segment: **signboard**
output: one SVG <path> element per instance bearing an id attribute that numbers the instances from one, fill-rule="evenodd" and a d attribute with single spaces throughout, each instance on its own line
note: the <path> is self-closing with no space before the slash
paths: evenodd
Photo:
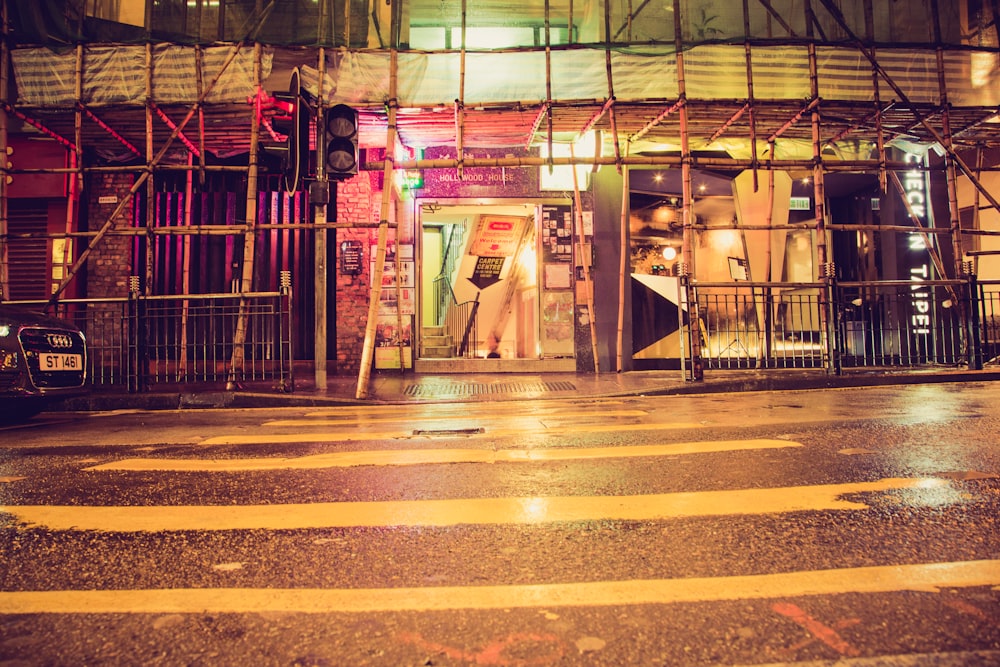
<path id="1" fill-rule="evenodd" d="M 468 278 L 478 289 L 482 290 L 500 281 L 500 277 L 507 257 L 487 257 L 479 256 L 477 260 L 472 277 Z"/>
<path id="2" fill-rule="evenodd" d="M 525 218 L 517 216 L 506 216 L 482 215 L 474 237 L 469 245 L 468 254 L 481 257 L 511 257 L 516 251 L 524 229 Z"/>
<path id="3" fill-rule="evenodd" d="M 811 201 L 809 197 L 790 197 L 789 210 L 793 210 L 806 211 L 811 210 Z"/>
<path id="4" fill-rule="evenodd" d="M 363 267 L 363 245 L 361 241 L 355 240 L 343 240 L 340 245 L 340 268 L 341 274 L 348 275 L 360 275 Z"/>

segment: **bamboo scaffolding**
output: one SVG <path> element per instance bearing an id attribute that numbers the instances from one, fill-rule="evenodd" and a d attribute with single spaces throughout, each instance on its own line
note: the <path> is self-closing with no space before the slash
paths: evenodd
<path id="1" fill-rule="evenodd" d="M 0 51 L 0 119 L 0 300 L 9 299 L 9 252 L 8 235 L 9 231 L 8 210 L 8 195 L 9 161 L 7 157 L 9 110 L 8 97 L 10 93 L 9 79 L 10 65 L 10 56 L 8 42 L 9 28 L 7 3 L 3 2 L 0 6 Z"/>
<path id="2" fill-rule="evenodd" d="M 673 0 L 674 16 L 675 45 L 677 61 L 677 79 L 679 95 L 678 101 L 680 118 L 682 186 L 682 253 L 683 261 L 682 278 L 687 279 L 695 277 L 694 229 L 695 218 L 693 209 L 692 162 L 688 128 L 688 108 L 686 104 L 686 80 L 684 64 L 680 0 Z M 690 348 L 691 352 L 691 380 L 700 381 L 704 379 L 704 367 L 701 355 L 701 341 L 699 307 L 693 291 L 688 284 L 687 291 Z"/>
<path id="3" fill-rule="evenodd" d="M 746 106 L 749 113 L 749 122 L 751 153 L 754 162 L 753 173 L 753 189 L 755 193 L 758 188 L 758 168 L 756 164 L 758 157 L 756 143 L 755 100 L 753 80 L 752 55 L 752 48 L 750 42 L 750 25 L 748 0 L 743 0 L 744 47 L 746 62 L 746 72 L 748 99 Z"/>
<path id="4" fill-rule="evenodd" d="M 199 184 L 204 186 L 206 179 L 206 160 L 205 162 L 206 148 L 205 117 L 204 107 L 199 104 L 198 113 L 198 125 L 199 147 L 198 158 Z M 196 84 L 196 92 L 198 99 L 202 99 L 202 93 L 204 84 L 203 79 L 203 65 L 204 55 L 202 47 L 198 45 L 195 50 Z"/>
<path id="5" fill-rule="evenodd" d="M 590 274 L 591 268 L 591 245 L 585 242 L 585 238 L 581 195 L 578 180 L 577 170 L 574 166 L 572 170 L 573 176 L 574 198 L 574 212 L 575 232 L 577 240 L 578 266 L 582 267 L 588 311 L 589 326 L 594 363 L 594 372 L 599 374 L 600 370 L 598 340 L 596 326 L 594 293 L 592 279 Z M 571 143 L 570 150 L 572 156 L 574 150 Z"/>
<path id="6" fill-rule="evenodd" d="M 154 102 L 150 100 L 150 107 L 165 125 L 172 130 L 176 129 L 176 125 L 166 113 Z M 178 133 L 177 137 L 185 146 L 190 153 L 199 158 L 201 157 L 202 153 L 187 137 L 182 131 Z M 198 116 L 202 116 L 201 111 Z"/>
<path id="7" fill-rule="evenodd" d="M 156 216 L 158 212 L 156 206 L 155 183 L 155 176 L 151 168 L 147 168 L 149 175 L 146 180 L 145 227 L 147 233 L 145 239 L 146 243 L 145 247 L 146 263 L 145 269 L 144 294 L 148 296 L 153 295 L 156 242 L 151 230 L 156 227 Z M 155 157 L 153 122 L 153 43 L 146 43 L 146 77 L 145 120 L 146 160 L 147 166 L 152 165 Z M 177 137 L 181 132 L 181 128 L 176 128 Z"/>
<path id="8" fill-rule="evenodd" d="M 133 154 L 137 157 L 142 157 L 142 152 L 99 117 L 90 109 L 84 104 L 79 96 L 82 95 L 82 87 L 78 94 L 77 101 L 75 106 L 83 111 L 91 120 Z M 50 136 L 59 136 L 52 132 Z"/>
<path id="9" fill-rule="evenodd" d="M 609 116 L 614 152 L 614 163 L 619 173 L 622 173 L 623 167 L 621 161 L 622 155 L 617 122 L 617 117 L 614 100 L 616 99 L 613 76 L 613 72 L 610 48 L 605 48 L 605 63 L 608 97 L 611 102 L 609 109 Z M 608 36 L 610 29 L 610 2 L 605 2 L 605 33 L 606 47 L 610 47 L 610 40 Z"/>
<path id="10" fill-rule="evenodd" d="M 390 51 L 390 98 L 387 102 L 388 114 L 388 124 L 386 154 L 384 162 L 384 181 L 374 268 L 372 272 L 368 314 L 355 398 L 362 399 L 370 397 L 370 380 L 374 357 L 374 346 L 378 313 L 381 300 L 381 284 L 384 273 L 391 201 L 396 139 L 396 119 L 398 103 L 396 97 L 398 81 L 398 54 L 394 46 Z"/>
<path id="11" fill-rule="evenodd" d="M 314 247 L 313 277 L 314 287 L 313 303 L 314 309 L 313 337 L 314 367 L 314 386 L 318 392 L 327 392 L 329 317 L 329 291 L 328 268 L 329 240 L 327 230 L 319 225 L 325 225 L 329 215 L 329 204 L 317 204 L 313 209 Z M 330 184 L 326 172 L 326 159 L 324 142 L 325 130 L 325 99 L 326 50 L 320 47 L 317 60 L 318 78 L 317 101 L 317 116 L 313 125 L 316 137 L 316 158 L 317 182 L 327 189 L 327 195 L 331 193 Z M 326 197 L 333 200 L 333 218 L 337 219 L 337 197 Z M 326 21 L 321 19 L 320 24 L 325 31 Z M 336 182 L 332 193 L 336 194 Z"/>
<path id="12" fill-rule="evenodd" d="M 129 191 L 122 199 L 103 224 L 98 234 L 93 237 L 87 248 L 83 251 L 49 300 L 50 305 L 57 302 L 61 294 L 85 264 L 89 256 L 131 200 L 151 175 L 153 170 L 169 149 L 178 133 L 186 126 L 241 50 L 245 40 L 241 40 L 233 46 L 216 76 L 192 107 L 158 152 L 135 181 Z M 261 13 L 253 29 L 253 34 L 258 30 L 274 5 L 275 0 L 271 0 Z"/>
<path id="13" fill-rule="evenodd" d="M 811 111 L 810 123 L 813 141 L 813 167 L 816 231 L 816 249 L 818 266 L 820 270 L 817 279 L 828 285 L 836 276 L 834 267 L 829 258 L 827 242 L 825 188 L 825 174 L 822 156 L 821 125 L 818 67 L 815 44 L 811 41 L 808 46 L 809 63 L 810 103 L 802 112 Z M 831 355 L 832 345 L 830 340 L 831 306 L 827 288 L 819 291 L 819 317 L 823 356 L 823 364 L 828 373 L 839 372 L 839 365 L 835 355 Z M 806 0 L 806 9 L 807 17 L 813 17 L 811 0 Z M 811 21 L 806 35 L 812 38 Z"/>
<path id="14" fill-rule="evenodd" d="M 630 200 L 630 168 L 626 165 L 621 167 L 622 177 L 622 196 L 620 220 L 620 245 L 619 249 L 620 257 L 619 266 L 617 327 L 616 344 L 616 356 L 615 371 L 621 373 L 624 369 L 624 337 L 626 284 L 630 277 L 628 271 L 630 264 L 629 226 Z M 595 359 L 598 355 L 598 350 L 595 348 Z M 630 144 L 626 143 L 626 154 Z M 591 313 L 592 318 L 595 313 Z"/>
<path id="15" fill-rule="evenodd" d="M 458 162 L 456 173 L 459 180 L 464 179 L 464 144 L 465 110 L 464 106 L 466 67 L 467 0 L 462 0 L 461 6 L 460 61 L 459 86 L 459 95 L 454 104 L 455 110 L 456 154 Z"/>
<path id="16" fill-rule="evenodd" d="M 79 105 L 74 105 L 74 150 L 67 152 L 69 162 L 68 167 L 77 171 L 67 175 L 67 197 L 65 219 L 65 231 L 70 232 L 75 229 L 81 192 L 83 185 L 83 175 L 79 168 L 83 164 L 82 153 L 82 113 Z M 79 43 L 76 50 L 75 98 L 79 100 L 82 96 L 83 82 L 82 74 L 83 70 L 83 46 Z M 58 277 L 54 272 L 52 277 L 61 279 L 63 270 L 71 264 L 73 250 L 71 241 L 67 239 L 63 246 Z"/>
<path id="17" fill-rule="evenodd" d="M 833 0 L 817 0 L 825 6 L 831 15 L 860 52 L 867 58 L 872 66 L 886 83 L 890 86 L 899 98 L 910 110 L 916 120 L 949 154 L 963 173 L 999 213 L 1000 203 L 977 178 L 973 171 L 957 153 L 953 146 L 947 146 L 945 140 L 937 129 L 933 127 L 901 88 L 881 65 L 867 46 L 853 33 L 837 6 L 833 4 Z M 814 44 L 810 48 L 816 50 Z"/>
<path id="18" fill-rule="evenodd" d="M 252 291 L 256 242 L 259 130 L 259 106 L 260 95 L 255 95 L 255 106 L 251 108 L 252 117 L 246 201 L 246 218 L 243 239 L 243 250 L 241 278 L 239 282 L 240 304 L 236 325 L 233 335 L 233 343 L 227 385 L 227 390 L 233 390 L 239 387 L 238 378 L 244 367 L 245 355 L 244 345 L 247 331 L 248 303 L 244 295 Z M 262 46 L 258 41 L 254 46 L 253 72 L 254 88 L 260 91 L 262 83 L 261 62 Z"/>

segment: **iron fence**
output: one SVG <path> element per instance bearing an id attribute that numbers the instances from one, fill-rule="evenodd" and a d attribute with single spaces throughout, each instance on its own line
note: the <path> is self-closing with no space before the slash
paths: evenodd
<path id="1" fill-rule="evenodd" d="M 277 390 L 288 392 L 294 389 L 292 337 L 291 290 L 286 284 L 280 291 L 237 294 L 228 293 L 168 296 L 143 296 L 134 292 L 124 299 L 68 299 L 59 301 L 52 313 L 78 326 L 87 336 L 89 364 L 88 377 L 94 388 L 124 388 L 131 392 L 140 392 L 167 385 L 218 383 L 234 388 L 250 382 L 271 381 Z M 45 302 L 18 302 L 17 305 L 41 309 Z"/>
<path id="2" fill-rule="evenodd" d="M 979 285 L 971 275 L 966 281 L 883 281 L 878 283 L 802 284 L 781 283 L 691 284 L 692 299 L 697 303 L 699 339 L 704 369 L 817 368 L 909 367 L 928 365 L 968 365 L 980 368 L 984 359 L 995 359 L 1000 353 L 1000 285 Z"/>

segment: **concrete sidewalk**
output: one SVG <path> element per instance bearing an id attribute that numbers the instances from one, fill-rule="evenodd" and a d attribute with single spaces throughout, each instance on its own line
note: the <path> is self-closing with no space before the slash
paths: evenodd
<path id="1" fill-rule="evenodd" d="M 372 375 L 368 386 L 369 396 L 357 399 L 358 377 L 345 375 L 329 377 L 325 390 L 316 390 L 312 377 L 296 379 L 294 391 L 284 393 L 262 383 L 232 391 L 212 386 L 169 386 L 142 393 L 132 394 L 97 390 L 87 396 L 66 400 L 51 410 L 101 411 L 123 409 L 177 409 L 317 406 L 530 400 L 641 395 L 659 396 L 758 391 L 783 391 L 828 388 L 956 382 L 984 382 L 1000 380 L 1000 368 L 991 367 L 980 371 L 951 368 L 888 371 L 884 370 L 851 370 L 837 376 L 813 369 L 706 371 L 704 379 L 697 382 L 685 380 L 680 371 L 633 371 L 618 373 L 464 374 L 435 375 L 393 372 L 380 372 Z"/>

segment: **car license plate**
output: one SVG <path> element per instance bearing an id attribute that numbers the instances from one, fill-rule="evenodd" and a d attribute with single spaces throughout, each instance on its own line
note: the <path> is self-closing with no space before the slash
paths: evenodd
<path id="1" fill-rule="evenodd" d="M 53 371 L 78 371 L 82 369 L 82 355 L 77 354 L 57 353 L 40 353 L 40 370 L 48 372 Z"/>

